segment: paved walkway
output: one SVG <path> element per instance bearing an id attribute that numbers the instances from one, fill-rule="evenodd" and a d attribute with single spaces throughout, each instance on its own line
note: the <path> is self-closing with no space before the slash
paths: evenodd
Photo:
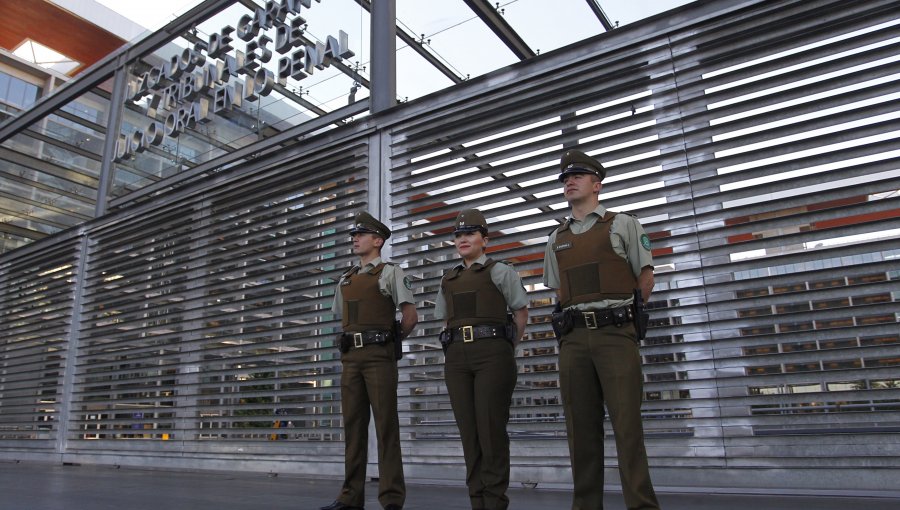
<path id="1" fill-rule="evenodd" d="M 150 470 L 104 466 L 66 466 L 50 464 L 0 461 L 0 510 L 315 510 L 333 500 L 341 483 L 336 479 L 312 479 L 289 476 L 270 477 L 265 474 Z M 885 497 L 832 495 L 827 497 L 737 494 L 689 493 L 659 490 L 661 505 L 664 510 L 790 510 L 806 509 L 825 510 L 900 510 L 900 493 L 885 493 Z M 460 485 L 451 487 L 412 483 L 408 485 L 407 510 L 468 510 L 466 490 Z M 568 510 L 572 504 L 569 490 L 534 489 L 514 488 L 510 490 L 511 510 Z M 624 510 L 621 493 L 607 493 L 605 510 Z M 375 495 L 378 485 L 371 483 L 367 487 L 369 510 L 380 510 Z"/>

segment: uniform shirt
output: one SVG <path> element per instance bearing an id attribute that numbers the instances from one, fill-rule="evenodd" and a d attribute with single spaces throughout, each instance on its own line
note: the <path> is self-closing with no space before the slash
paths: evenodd
<path id="1" fill-rule="evenodd" d="M 398 306 L 403 303 L 410 303 L 414 304 L 414 300 L 409 280 L 405 276 L 403 269 L 398 266 L 391 264 L 386 264 L 381 273 L 379 279 L 379 289 L 383 295 L 391 297 L 394 303 Z M 341 290 L 341 283 L 348 277 L 345 275 L 339 280 L 336 289 L 332 310 L 338 317 L 342 316 L 343 306 L 343 302 Z M 371 270 L 382 262 L 381 257 L 377 257 L 358 270 L 363 273 Z"/>
<path id="2" fill-rule="evenodd" d="M 517 310 L 526 306 L 528 302 L 527 295 L 520 278 L 517 272 L 509 264 L 498 262 L 491 267 L 490 272 L 491 279 L 503 296 L 510 310 Z M 447 314 L 447 306 L 442 291 L 438 291 L 435 308 L 435 318 L 440 319 L 448 319 Z M 487 262 L 488 256 L 483 254 L 473 264 L 477 263 L 483 265 Z M 452 268 L 464 266 L 462 261 Z"/>
<path id="3" fill-rule="evenodd" d="M 610 240 L 615 253 L 625 258 L 632 270 L 636 279 L 644 267 L 653 267 L 652 257 L 649 238 L 638 220 L 629 214 L 619 213 L 613 220 L 610 231 Z M 556 233 L 554 229 L 549 238 L 545 249 L 543 282 L 548 288 L 559 289 L 561 285 L 558 264 L 555 254 L 551 248 L 556 241 Z M 599 204 L 598 207 L 589 213 L 583 220 L 569 218 L 569 229 L 576 235 L 583 233 L 594 226 L 598 220 L 606 214 L 606 208 Z M 579 304 L 572 307 L 581 310 L 591 310 L 620 307 L 631 303 L 633 299 L 629 298 L 624 300 L 603 300 Z"/>

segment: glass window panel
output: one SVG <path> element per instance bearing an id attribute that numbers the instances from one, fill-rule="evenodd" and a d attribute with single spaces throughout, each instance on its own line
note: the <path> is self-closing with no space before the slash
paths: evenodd
<path id="1" fill-rule="evenodd" d="M 873 283 L 878 282 L 885 281 L 887 278 L 885 273 L 874 273 L 876 274 L 871 274 L 852 277 L 848 277 L 848 283 L 852 285 L 858 284 L 869 283 Z"/>
<path id="2" fill-rule="evenodd" d="M 826 387 L 828 391 L 849 391 L 862 390 L 866 389 L 866 384 L 864 380 L 860 380 L 856 381 L 830 382 L 826 382 Z"/>
<path id="3" fill-rule="evenodd" d="M 781 365 L 767 365 L 765 366 L 758 366 L 746 367 L 745 371 L 747 375 L 755 375 L 776 374 L 782 372 Z"/>
<path id="4" fill-rule="evenodd" d="M 810 289 L 818 289 L 835 287 L 844 285 L 844 281 L 843 278 L 837 278 L 833 279 L 823 280 L 810 282 Z"/>
<path id="5" fill-rule="evenodd" d="M 743 328 L 739 329 L 742 336 L 747 336 L 760 335 L 771 334 L 775 333 L 775 326 L 758 326 L 760 327 Z"/>
<path id="6" fill-rule="evenodd" d="M 737 310 L 738 317 L 751 317 L 768 315 L 772 315 L 772 311 L 771 307 L 767 306 L 765 307 L 759 307 L 747 309 L 743 309 Z"/>
<path id="7" fill-rule="evenodd" d="M 884 358 L 866 358 L 865 363 L 866 367 L 870 368 L 881 367 L 887 367 L 900 366 L 900 357 L 886 357 Z"/>
<path id="8" fill-rule="evenodd" d="M 852 347 L 856 347 L 858 344 L 856 338 L 848 338 L 844 339 L 824 340 L 820 342 L 821 349 L 832 349 Z"/>
<path id="9" fill-rule="evenodd" d="M 816 325 L 816 329 L 838 328 L 843 327 L 849 327 L 853 326 L 853 318 L 836 318 L 838 319 L 823 320 L 819 320 L 815 321 Z"/>
<path id="10" fill-rule="evenodd" d="M 765 288 L 754 289 L 740 290 L 735 293 L 738 298 L 747 298 L 763 296 L 767 296 L 769 293 L 768 287 L 763 287 Z"/>
<path id="11" fill-rule="evenodd" d="M 867 296 L 855 297 L 853 299 L 853 304 L 858 306 L 859 305 L 867 305 L 883 303 L 888 303 L 894 300 L 891 293 L 883 293 L 881 294 L 876 294 Z"/>
<path id="12" fill-rule="evenodd" d="M 862 326 L 867 325 L 890 323 L 897 322 L 897 318 L 895 314 L 891 314 L 877 315 L 861 317 L 857 317 L 857 323 Z"/>
<path id="13" fill-rule="evenodd" d="M 886 336 L 867 337 L 859 339 L 862 346 L 868 346 L 889 345 L 896 344 L 900 343 L 900 335 L 884 335 Z"/>
<path id="14" fill-rule="evenodd" d="M 802 351 L 817 350 L 817 346 L 815 342 L 811 341 L 803 342 L 783 344 L 782 348 L 784 352 L 791 352 Z"/>
<path id="15" fill-rule="evenodd" d="M 807 384 L 797 384 L 789 385 L 790 393 L 805 393 L 818 392 L 822 390 L 821 384 L 817 383 L 811 383 Z"/>
<path id="16" fill-rule="evenodd" d="M 810 309 L 810 305 L 804 302 L 802 303 L 795 303 L 776 305 L 776 313 L 781 314 L 793 313 L 807 311 Z"/>
<path id="17" fill-rule="evenodd" d="M 784 369 L 785 373 L 802 372 L 816 371 L 820 370 L 820 366 L 818 362 L 805 362 L 801 363 L 797 363 L 785 364 Z"/>
<path id="18" fill-rule="evenodd" d="M 776 395 L 784 393 L 784 387 L 779 385 L 774 386 L 762 386 L 756 387 L 754 386 L 748 387 L 748 393 L 751 395 Z"/>
<path id="19" fill-rule="evenodd" d="M 842 360 L 826 361 L 822 364 L 824 370 L 834 370 L 853 369 L 862 367 L 862 361 L 859 359 L 853 359 L 849 360 Z"/>
<path id="20" fill-rule="evenodd" d="M 836 299 L 816 301 L 812 303 L 815 310 L 823 309 L 845 307 L 850 305 L 850 302 L 848 298 L 839 298 L 841 299 Z"/>
<path id="21" fill-rule="evenodd" d="M 767 344 L 769 345 L 752 346 L 744 347 L 743 350 L 744 355 L 748 356 L 752 355 L 771 354 L 778 352 L 778 344 Z"/>
<path id="22" fill-rule="evenodd" d="M 813 328 L 812 322 L 787 322 L 778 325 L 778 330 L 783 333 L 791 333 L 797 331 L 807 331 Z"/>
<path id="23" fill-rule="evenodd" d="M 797 292 L 806 290 L 806 285 L 803 283 L 796 283 L 792 284 L 778 286 L 774 286 L 772 290 L 774 294 L 786 293 L 791 292 Z"/>
<path id="24" fill-rule="evenodd" d="M 8 94 L 9 84 L 12 78 L 11 76 L 1 71 L 0 72 L 0 100 L 8 103 Z"/>
<path id="25" fill-rule="evenodd" d="M 900 378 L 892 378 L 894 379 L 872 380 L 870 383 L 870 387 L 873 389 L 893 389 L 900 388 Z"/>
<path id="26" fill-rule="evenodd" d="M 9 83 L 8 90 L 6 96 L 8 102 L 16 106 L 23 107 L 26 103 L 27 88 L 25 82 L 19 79 L 12 78 Z"/>

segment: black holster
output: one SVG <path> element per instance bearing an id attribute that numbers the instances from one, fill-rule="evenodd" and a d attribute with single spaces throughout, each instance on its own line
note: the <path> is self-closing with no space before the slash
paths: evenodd
<path id="1" fill-rule="evenodd" d="M 444 354 L 446 354 L 449 346 L 452 340 L 451 333 L 449 329 L 445 328 L 439 333 L 439 340 L 441 344 Z"/>
<path id="2" fill-rule="evenodd" d="M 633 317 L 637 340 L 639 341 L 645 339 L 649 323 L 649 315 L 645 310 L 643 298 L 640 289 L 633 289 Z"/>
<path id="3" fill-rule="evenodd" d="M 515 345 L 515 341 L 517 337 L 517 327 L 512 314 L 507 312 L 507 322 L 505 327 L 506 339 L 513 345 Z"/>
<path id="4" fill-rule="evenodd" d="M 562 337 L 570 332 L 574 329 L 574 323 L 568 310 L 563 310 L 560 304 L 557 303 L 551 315 L 551 325 L 557 340 L 560 344 L 562 341 Z"/>
<path id="5" fill-rule="evenodd" d="M 402 330 L 400 322 L 395 320 L 393 328 L 393 339 L 395 358 L 396 360 L 400 360 L 402 357 Z"/>
<path id="6" fill-rule="evenodd" d="M 341 353 L 344 354 L 348 352 L 352 346 L 352 340 L 348 337 L 342 333 L 337 334 L 337 340 L 336 342 Z"/>

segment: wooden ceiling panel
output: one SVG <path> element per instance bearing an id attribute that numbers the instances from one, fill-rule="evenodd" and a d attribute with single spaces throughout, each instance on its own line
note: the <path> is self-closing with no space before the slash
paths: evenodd
<path id="1" fill-rule="evenodd" d="M 83 64 L 68 74 L 73 75 L 116 50 L 126 42 L 113 34 L 47 1 L 0 0 L 0 46 L 11 52 L 29 38 Z"/>

